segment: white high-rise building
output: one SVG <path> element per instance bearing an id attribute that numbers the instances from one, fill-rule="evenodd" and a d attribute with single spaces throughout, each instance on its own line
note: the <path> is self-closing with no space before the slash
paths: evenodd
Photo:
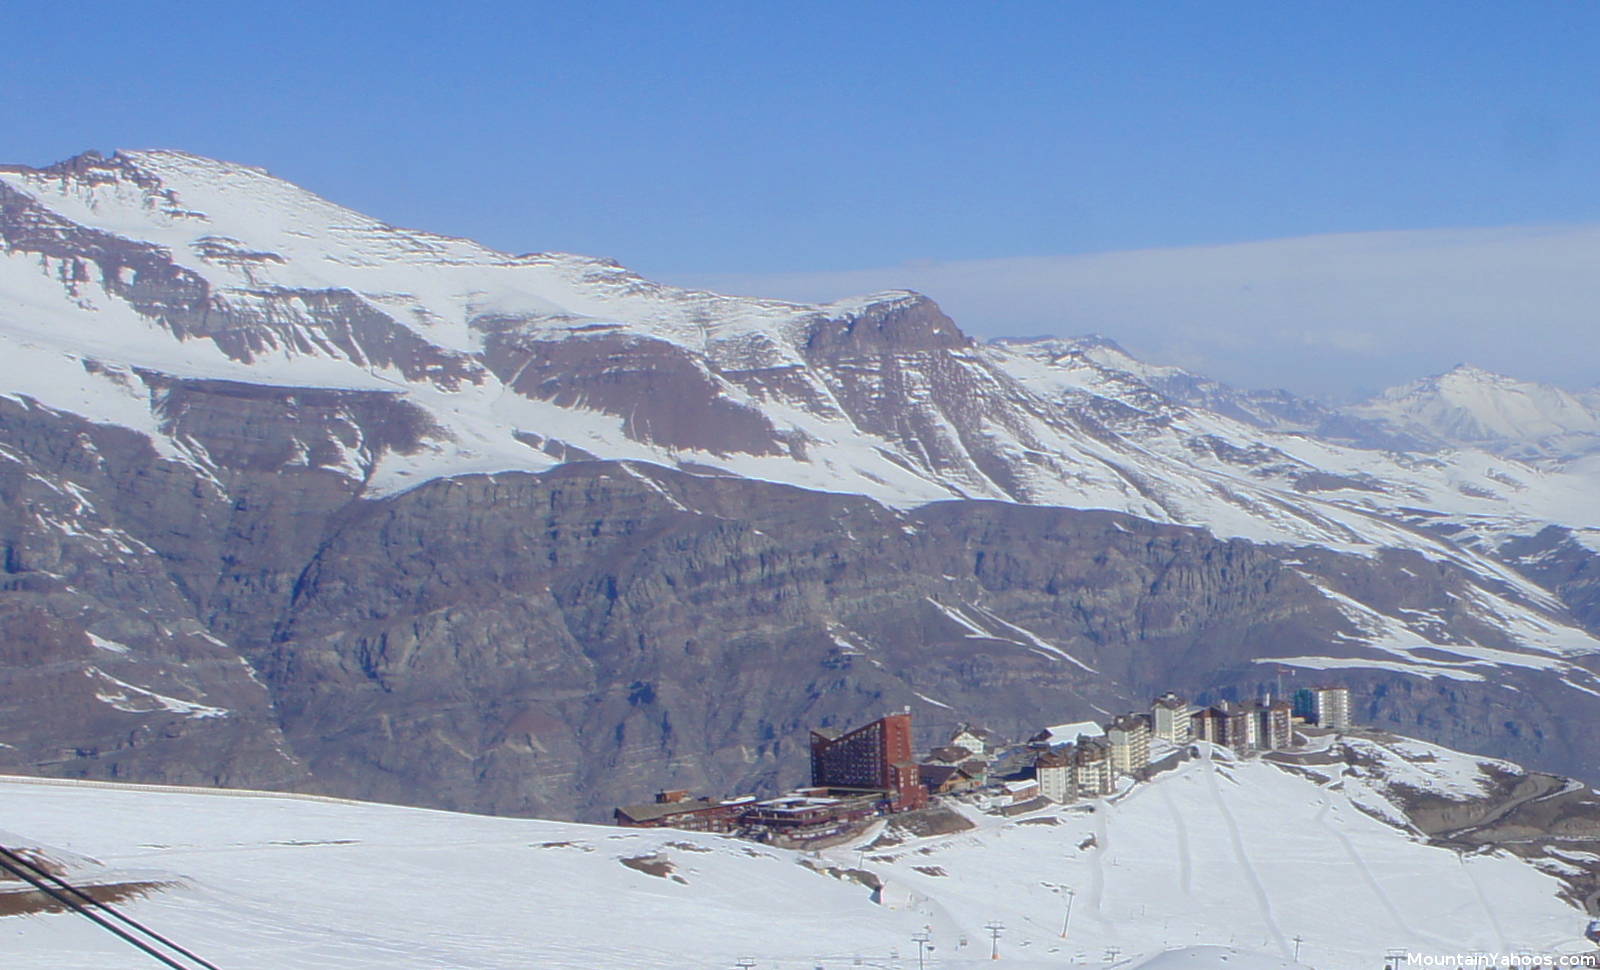
<path id="1" fill-rule="evenodd" d="M 1074 762 L 1077 796 L 1096 796 L 1110 793 L 1113 789 L 1114 776 L 1110 764 L 1108 745 L 1104 740 L 1082 736 L 1074 747 Z"/>
<path id="2" fill-rule="evenodd" d="M 1035 773 L 1041 795 L 1048 800 L 1060 803 L 1072 801 L 1076 796 L 1076 791 L 1073 748 L 1069 746 L 1060 750 L 1043 753 L 1035 760 Z"/>
<path id="3" fill-rule="evenodd" d="M 1298 690 L 1295 694 L 1294 713 L 1316 726 L 1333 730 L 1346 730 L 1350 725 L 1350 709 L 1349 688 L 1341 686 L 1320 686 Z"/>
<path id="4" fill-rule="evenodd" d="M 1149 766 L 1150 733 L 1149 722 L 1137 715 L 1122 715 L 1106 726 L 1106 738 L 1109 746 L 1111 767 L 1115 773 L 1131 775 L 1142 771 Z"/>
<path id="5" fill-rule="evenodd" d="M 1171 691 L 1154 700 L 1152 707 L 1152 736 L 1179 744 L 1184 744 L 1191 740 L 1191 719 L 1194 709 L 1181 697 Z"/>

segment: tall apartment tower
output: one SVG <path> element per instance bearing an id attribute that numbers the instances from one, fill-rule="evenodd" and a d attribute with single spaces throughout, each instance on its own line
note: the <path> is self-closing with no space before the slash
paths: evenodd
<path id="1" fill-rule="evenodd" d="M 1179 744 L 1187 743 L 1191 738 L 1191 717 L 1193 710 L 1185 699 L 1174 693 L 1168 691 L 1152 703 L 1152 736 Z"/>
<path id="2" fill-rule="evenodd" d="M 1349 688 L 1341 686 L 1320 686 L 1297 690 L 1295 694 L 1294 714 L 1317 726 L 1334 730 L 1346 730 L 1350 725 L 1350 711 Z"/>
<path id="3" fill-rule="evenodd" d="M 1062 749 L 1041 754 L 1035 759 L 1035 776 L 1039 785 L 1040 793 L 1044 798 L 1058 803 L 1071 802 L 1076 796 L 1076 776 L 1073 749 L 1070 745 Z"/>
<path id="4" fill-rule="evenodd" d="M 1259 707 L 1256 712 L 1259 721 L 1257 734 L 1259 747 L 1265 750 L 1284 750 L 1289 748 L 1292 742 L 1291 717 L 1291 705 L 1286 702 L 1279 700 L 1270 702 Z"/>
<path id="5" fill-rule="evenodd" d="M 927 792 L 920 782 L 920 772 L 912 756 L 912 719 L 910 713 L 891 714 L 843 734 L 827 730 L 812 730 L 810 738 L 813 787 L 874 789 L 884 791 L 896 812 L 923 807 L 927 802 Z"/>
<path id="6" fill-rule="evenodd" d="M 1213 705 L 1195 712 L 1190 717 L 1192 739 L 1221 744 L 1226 744 L 1226 713 Z"/>
<path id="7" fill-rule="evenodd" d="M 1114 776 L 1111 768 L 1108 744 L 1102 740 L 1080 736 L 1073 749 L 1076 789 L 1078 796 L 1096 796 L 1110 793 L 1113 789 Z"/>
<path id="8" fill-rule="evenodd" d="M 1259 721 L 1252 707 L 1224 703 L 1222 737 L 1219 742 L 1232 748 L 1237 752 L 1245 753 L 1258 747 L 1258 731 Z"/>
<path id="9" fill-rule="evenodd" d="M 1109 748 L 1111 765 L 1114 773 L 1132 775 L 1145 770 L 1149 766 L 1150 736 L 1149 723 L 1143 717 L 1132 715 L 1121 715 L 1106 726 L 1106 737 Z"/>

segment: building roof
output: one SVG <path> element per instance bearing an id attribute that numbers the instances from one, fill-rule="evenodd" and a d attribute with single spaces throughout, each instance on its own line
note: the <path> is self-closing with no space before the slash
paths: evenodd
<path id="1" fill-rule="evenodd" d="M 1172 692 L 1168 692 L 1155 700 L 1151 707 L 1161 707 L 1176 711 L 1186 709 L 1188 705 L 1184 698 Z"/>
<path id="2" fill-rule="evenodd" d="M 618 807 L 615 812 L 637 822 L 646 822 L 677 815 L 691 814 L 712 809 L 722 808 L 735 803 L 726 803 L 705 798 L 672 802 L 654 802 Z"/>
<path id="3" fill-rule="evenodd" d="M 1041 733 L 1052 739 L 1062 742 L 1068 742 L 1075 741 L 1081 734 L 1092 738 L 1105 735 L 1104 728 L 1098 722 L 1090 720 L 1086 721 L 1073 722 L 1047 727 Z"/>
<path id="4" fill-rule="evenodd" d="M 940 765 L 926 765 L 919 766 L 920 779 L 924 785 L 932 789 L 942 786 L 955 776 L 970 777 L 965 771 L 958 766 Z"/>
<path id="5" fill-rule="evenodd" d="M 932 749 L 930 753 L 930 760 L 946 764 L 958 764 L 972 759 L 972 752 L 965 748 L 953 745 L 947 745 Z"/>
<path id="6" fill-rule="evenodd" d="M 951 736 L 952 740 L 964 734 L 969 734 L 985 741 L 997 738 L 995 734 L 987 729 L 973 725 L 967 724 L 962 724 Z"/>
<path id="7" fill-rule="evenodd" d="M 1015 793 L 1037 788 L 1039 782 L 1035 779 L 1022 779 L 1020 780 L 1008 781 L 1004 783 L 1005 789 L 1010 792 Z"/>
<path id="8" fill-rule="evenodd" d="M 1072 765 L 1072 760 L 1069 754 L 1064 752 L 1051 751 L 1040 755 L 1035 761 L 1035 768 L 1054 767 L 1066 767 Z"/>
<path id="9" fill-rule="evenodd" d="M 837 798 L 795 795 L 785 795 L 755 803 L 760 807 L 778 810 L 798 810 L 832 806 L 839 804 L 841 800 Z"/>

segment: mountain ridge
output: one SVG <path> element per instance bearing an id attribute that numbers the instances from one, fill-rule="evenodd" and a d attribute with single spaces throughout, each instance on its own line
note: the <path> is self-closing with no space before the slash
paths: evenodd
<path id="1" fill-rule="evenodd" d="M 1193 692 L 1251 689 L 1275 667 L 1346 678 L 1373 693 L 1372 716 L 1496 753 L 1530 750 L 1542 766 L 1600 778 L 1589 727 L 1600 655 L 1590 495 L 1599 469 L 1549 456 L 1522 460 L 1472 448 L 1403 450 L 1382 423 L 1334 426 L 1348 416 L 1136 361 L 1106 341 L 975 342 L 923 295 L 897 290 L 820 306 L 732 297 L 650 283 L 610 261 L 554 254 L 508 256 L 467 241 L 384 225 L 258 171 L 173 152 L 81 158 L 53 168 L 0 167 L 0 473 L 6 610 L 29 635 L 12 647 L 14 690 L 55 690 L 63 663 L 95 668 L 61 712 L 91 727 L 27 730 L 38 710 L 17 700 L 0 758 L 19 770 L 70 773 L 136 772 L 298 786 L 508 812 L 597 813 L 616 790 L 599 764 L 669 781 L 765 786 L 799 756 L 781 740 L 809 719 L 843 721 L 927 695 L 1001 722 L 1044 714 L 1047 688 L 1075 715 L 1098 703 L 1142 703 L 1156 672 L 1180 664 Z M 729 674 L 725 697 L 772 707 L 774 719 L 707 713 L 702 668 Z M 1067 663 L 1038 666 L 1014 626 L 1113 677 L 1090 686 Z M 1042 534 L 1094 567 L 1060 570 L 1030 547 Z M 728 639 L 708 644 L 695 625 L 717 603 Z M 196 719 L 174 703 L 237 712 Z M 947 610 L 995 636 L 974 641 Z M 880 642 L 881 658 L 838 645 Z M 1350 443 L 1382 431 L 1384 448 Z M 420 744 L 431 766 L 405 763 Z"/>

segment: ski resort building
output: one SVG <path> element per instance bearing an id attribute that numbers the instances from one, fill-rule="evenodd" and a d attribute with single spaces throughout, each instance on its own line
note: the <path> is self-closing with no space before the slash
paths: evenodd
<path id="1" fill-rule="evenodd" d="M 1082 797 L 1091 797 L 1110 793 L 1113 789 L 1114 777 L 1110 761 L 1109 746 L 1104 740 L 1080 736 L 1073 753 L 1077 796 Z"/>
<path id="2" fill-rule="evenodd" d="M 945 794 L 969 790 L 979 785 L 978 780 L 960 765 L 922 764 L 919 768 L 920 781 L 930 795 Z"/>
<path id="3" fill-rule="evenodd" d="M 1104 737 L 1104 728 L 1097 721 L 1079 721 L 1047 727 L 1029 738 L 1029 745 L 1041 748 L 1049 748 L 1057 745 L 1075 743 L 1080 736 L 1095 737 Z"/>
<path id="4" fill-rule="evenodd" d="M 1193 738 L 1231 747 L 1240 753 L 1258 748 L 1259 719 L 1252 708 L 1232 705 L 1224 702 L 1195 713 L 1191 718 Z"/>
<path id="5" fill-rule="evenodd" d="M 1167 692 L 1153 702 L 1151 711 L 1152 721 L 1152 733 L 1154 737 L 1180 744 L 1187 743 L 1191 738 L 1191 716 L 1194 710 L 1183 698 L 1173 692 Z"/>
<path id="6" fill-rule="evenodd" d="M 687 791 L 673 790 L 658 793 L 654 801 L 646 804 L 619 807 L 614 810 L 614 819 L 618 825 L 629 827 L 673 828 L 682 830 L 728 833 L 740 827 L 742 813 L 756 802 L 753 796 L 724 800 L 702 797 L 692 799 Z"/>
<path id="7" fill-rule="evenodd" d="M 1346 730 L 1350 725 L 1350 704 L 1348 687 L 1340 686 L 1320 686 L 1296 690 L 1292 713 L 1316 726 L 1333 730 Z"/>
<path id="8" fill-rule="evenodd" d="M 1018 779 L 1004 783 L 1004 789 L 1011 805 L 1021 805 L 1037 799 L 1040 795 L 1040 787 L 1036 779 Z"/>
<path id="9" fill-rule="evenodd" d="M 1194 738 L 1228 746 L 1240 752 L 1252 750 L 1285 750 L 1293 745 L 1292 726 L 1296 708 L 1280 700 L 1234 705 L 1224 703 L 1194 713 L 1190 720 Z M 1348 690 L 1342 687 L 1331 689 L 1342 702 L 1336 709 L 1330 702 L 1330 716 L 1343 726 L 1348 726 Z M 1297 695 L 1297 704 L 1303 699 Z"/>
<path id="10" fill-rule="evenodd" d="M 1284 750 L 1291 747 L 1293 739 L 1292 728 L 1292 707 L 1288 702 L 1277 700 L 1260 705 L 1256 711 L 1257 721 L 1257 743 L 1262 750 Z"/>
<path id="11" fill-rule="evenodd" d="M 877 791 L 848 792 L 813 790 L 801 790 L 777 798 L 754 802 L 746 808 L 741 817 L 741 825 L 765 830 L 769 835 L 814 837 L 841 832 L 876 814 L 879 796 Z"/>
<path id="12" fill-rule="evenodd" d="M 1035 773 L 1040 795 L 1053 802 L 1064 803 L 1076 799 L 1076 788 L 1073 753 L 1073 746 L 1047 752 L 1037 756 L 1034 763 Z"/>
<path id="13" fill-rule="evenodd" d="M 973 758 L 972 752 L 967 748 L 955 745 L 947 745 L 932 749 L 924 763 L 938 765 L 955 766 L 964 764 Z"/>
<path id="14" fill-rule="evenodd" d="M 1219 744 L 1225 743 L 1226 723 L 1226 713 L 1216 707 L 1208 707 L 1194 712 L 1191 716 L 1191 738 Z"/>
<path id="15" fill-rule="evenodd" d="M 963 723 L 950 738 L 948 745 L 964 748 L 970 753 L 970 757 L 987 758 L 990 752 L 1000 745 L 1000 740 L 991 732 L 983 728 Z"/>
<path id="16" fill-rule="evenodd" d="M 1259 747 L 1258 729 L 1259 721 L 1253 706 L 1236 706 L 1224 702 L 1223 707 L 1225 718 L 1224 735 L 1226 744 L 1240 752 L 1250 751 Z"/>
<path id="17" fill-rule="evenodd" d="M 1112 771 L 1117 774 L 1133 775 L 1143 772 L 1148 768 L 1150 759 L 1150 722 L 1142 716 L 1129 714 L 1118 717 L 1106 726 L 1105 734 Z"/>
<path id="18" fill-rule="evenodd" d="M 924 807 L 927 802 L 927 791 L 921 784 L 919 767 L 912 758 L 912 718 L 909 711 L 886 716 L 843 734 L 826 729 L 811 731 L 811 786 L 818 788 L 875 789 L 884 792 L 891 811 L 904 811 Z"/>

